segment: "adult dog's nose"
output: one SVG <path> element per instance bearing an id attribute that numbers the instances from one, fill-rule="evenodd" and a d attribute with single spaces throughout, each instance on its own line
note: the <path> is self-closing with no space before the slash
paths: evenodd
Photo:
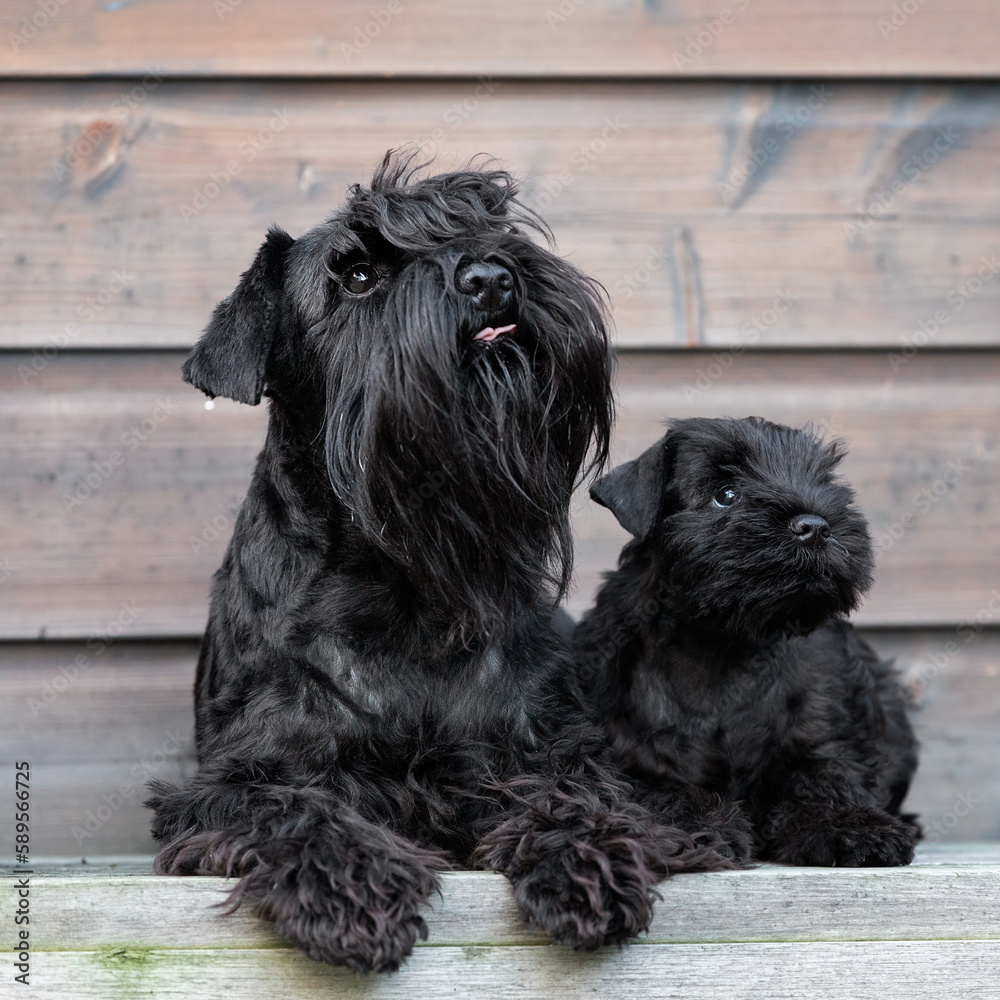
<path id="1" fill-rule="evenodd" d="M 482 261 L 461 265 L 457 270 L 455 280 L 458 291 L 473 298 L 477 306 L 490 313 L 500 313 L 510 305 L 514 281 L 511 272 L 501 265 L 491 262 Z"/>
<path id="2" fill-rule="evenodd" d="M 800 543 L 811 548 L 819 548 L 825 546 L 830 536 L 830 527 L 827 521 L 821 517 L 811 514 L 800 514 L 791 519 L 789 527 Z"/>

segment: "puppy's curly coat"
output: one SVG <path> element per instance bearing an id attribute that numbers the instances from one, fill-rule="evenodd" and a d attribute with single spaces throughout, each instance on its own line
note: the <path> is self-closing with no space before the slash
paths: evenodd
<path id="1" fill-rule="evenodd" d="M 920 833 L 914 818 L 899 813 L 917 763 L 916 744 L 906 713 L 906 697 L 890 664 L 882 661 L 844 618 L 872 583 L 872 545 L 865 520 L 853 505 L 853 492 L 834 472 L 844 452 L 838 443 L 825 444 L 811 433 L 755 419 L 698 419 L 678 420 L 650 450 L 596 482 L 591 492 L 634 536 L 574 636 L 576 660 L 592 704 L 611 735 L 617 758 L 635 780 L 641 800 L 686 828 L 703 828 L 708 817 L 740 858 L 755 846 L 758 857 L 804 865 L 879 866 L 909 864 Z"/>

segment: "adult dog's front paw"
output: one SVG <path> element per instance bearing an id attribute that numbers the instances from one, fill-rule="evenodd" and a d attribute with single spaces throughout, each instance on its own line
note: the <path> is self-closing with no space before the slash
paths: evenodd
<path id="1" fill-rule="evenodd" d="M 352 867 L 350 858 L 338 858 L 332 863 L 302 864 L 277 871 L 267 867 L 256 869 L 248 877 L 249 885 L 242 891 L 255 899 L 255 913 L 274 922 L 276 931 L 315 960 L 348 967 L 359 974 L 396 971 L 411 952 L 416 942 L 427 938 L 427 925 L 420 911 L 438 886 L 436 873 L 418 860 L 381 857 Z"/>
<path id="2" fill-rule="evenodd" d="M 423 891 L 416 891 L 412 879 L 390 880 L 378 884 L 355 882 L 348 892 L 343 885 L 326 885 L 319 892 L 303 894 L 301 885 L 288 884 L 271 888 L 256 904 L 255 913 L 274 922 L 276 931 L 315 960 L 329 964 L 346 966 L 360 975 L 396 971 L 411 953 L 416 942 L 427 938 L 427 925 L 420 911 L 426 900 Z"/>
<path id="3" fill-rule="evenodd" d="M 819 810 L 791 815 L 774 832 L 768 856 L 774 860 L 802 866 L 883 867 L 907 865 L 912 861 L 916 845 L 920 838 L 920 829 L 916 824 L 876 809 L 860 807 L 846 807 L 835 810 Z"/>
<path id="4" fill-rule="evenodd" d="M 276 931 L 314 960 L 347 967 L 360 975 L 397 970 L 419 940 L 427 939 L 428 928 L 420 911 L 439 887 L 438 872 L 445 866 L 440 854 L 398 841 L 386 832 L 376 832 L 369 841 L 322 843 L 315 841 L 252 841 L 241 830 L 199 834 L 173 846 L 169 870 L 176 874 L 212 873 L 240 877 L 228 900 L 231 912 L 244 903 L 251 904 L 256 915 L 274 922 Z"/>
<path id="5" fill-rule="evenodd" d="M 519 907 L 531 924 L 548 933 L 554 940 L 580 951 L 590 951 L 607 944 L 622 944 L 647 929 L 652 915 L 651 893 L 631 871 L 615 870 L 597 862 L 596 855 L 582 859 L 571 847 L 568 852 L 556 854 L 541 861 L 528 872 L 514 880 L 514 894 Z"/>
<path id="6" fill-rule="evenodd" d="M 580 803 L 571 803 L 575 808 L 562 808 L 547 816 L 534 811 L 510 817 L 485 838 L 478 852 L 482 863 L 505 873 L 512 882 L 515 899 L 527 920 L 559 942 L 584 952 L 608 944 L 621 944 L 647 929 L 652 916 L 653 884 L 663 876 L 655 872 L 650 861 L 655 841 L 646 827 L 627 812 L 591 812 Z"/>

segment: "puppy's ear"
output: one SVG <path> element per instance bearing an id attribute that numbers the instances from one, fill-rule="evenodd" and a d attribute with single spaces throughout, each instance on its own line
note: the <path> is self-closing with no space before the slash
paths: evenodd
<path id="1" fill-rule="evenodd" d="M 645 537 L 652 531 L 661 507 L 663 489 L 664 459 L 667 439 L 664 437 L 636 459 L 619 466 L 595 482 L 590 491 L 592 499 L 611 510 L 621 525 L 637 538 Z"/>
<path id="2" fill-rule="evenodd" d="M 295 242 L 289 234 L 277 227 L 272 227 L 249 269 L 242 276 L 235 290 L 217 305 L 206 329 L 183 367 L 183 378 L 210 397 L 222 396 L 252 405 L 260 403 L 265 383 L 268 358 L 280 320 L 285 258 L 288 250 Z"/>

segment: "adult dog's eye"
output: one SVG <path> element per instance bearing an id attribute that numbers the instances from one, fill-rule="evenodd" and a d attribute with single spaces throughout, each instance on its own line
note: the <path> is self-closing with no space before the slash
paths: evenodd
<path id="1" fill-rule="evenodd" d="M 342 287 L 349 293 L 355 295 L 365 294 L 376 286 L 381 278 L 378 272 L 372 265 L 366 263 L 359 263 L 353 265 L 342 274 Z"/>
<path id="2" fill-rule="evenodd" d="M 738 498 L 737 492 L 730 487 L 724 487 L 717 492 L 713 498 L 713 504 L 718 507 L 725 508 L 732 506 Z"/>

